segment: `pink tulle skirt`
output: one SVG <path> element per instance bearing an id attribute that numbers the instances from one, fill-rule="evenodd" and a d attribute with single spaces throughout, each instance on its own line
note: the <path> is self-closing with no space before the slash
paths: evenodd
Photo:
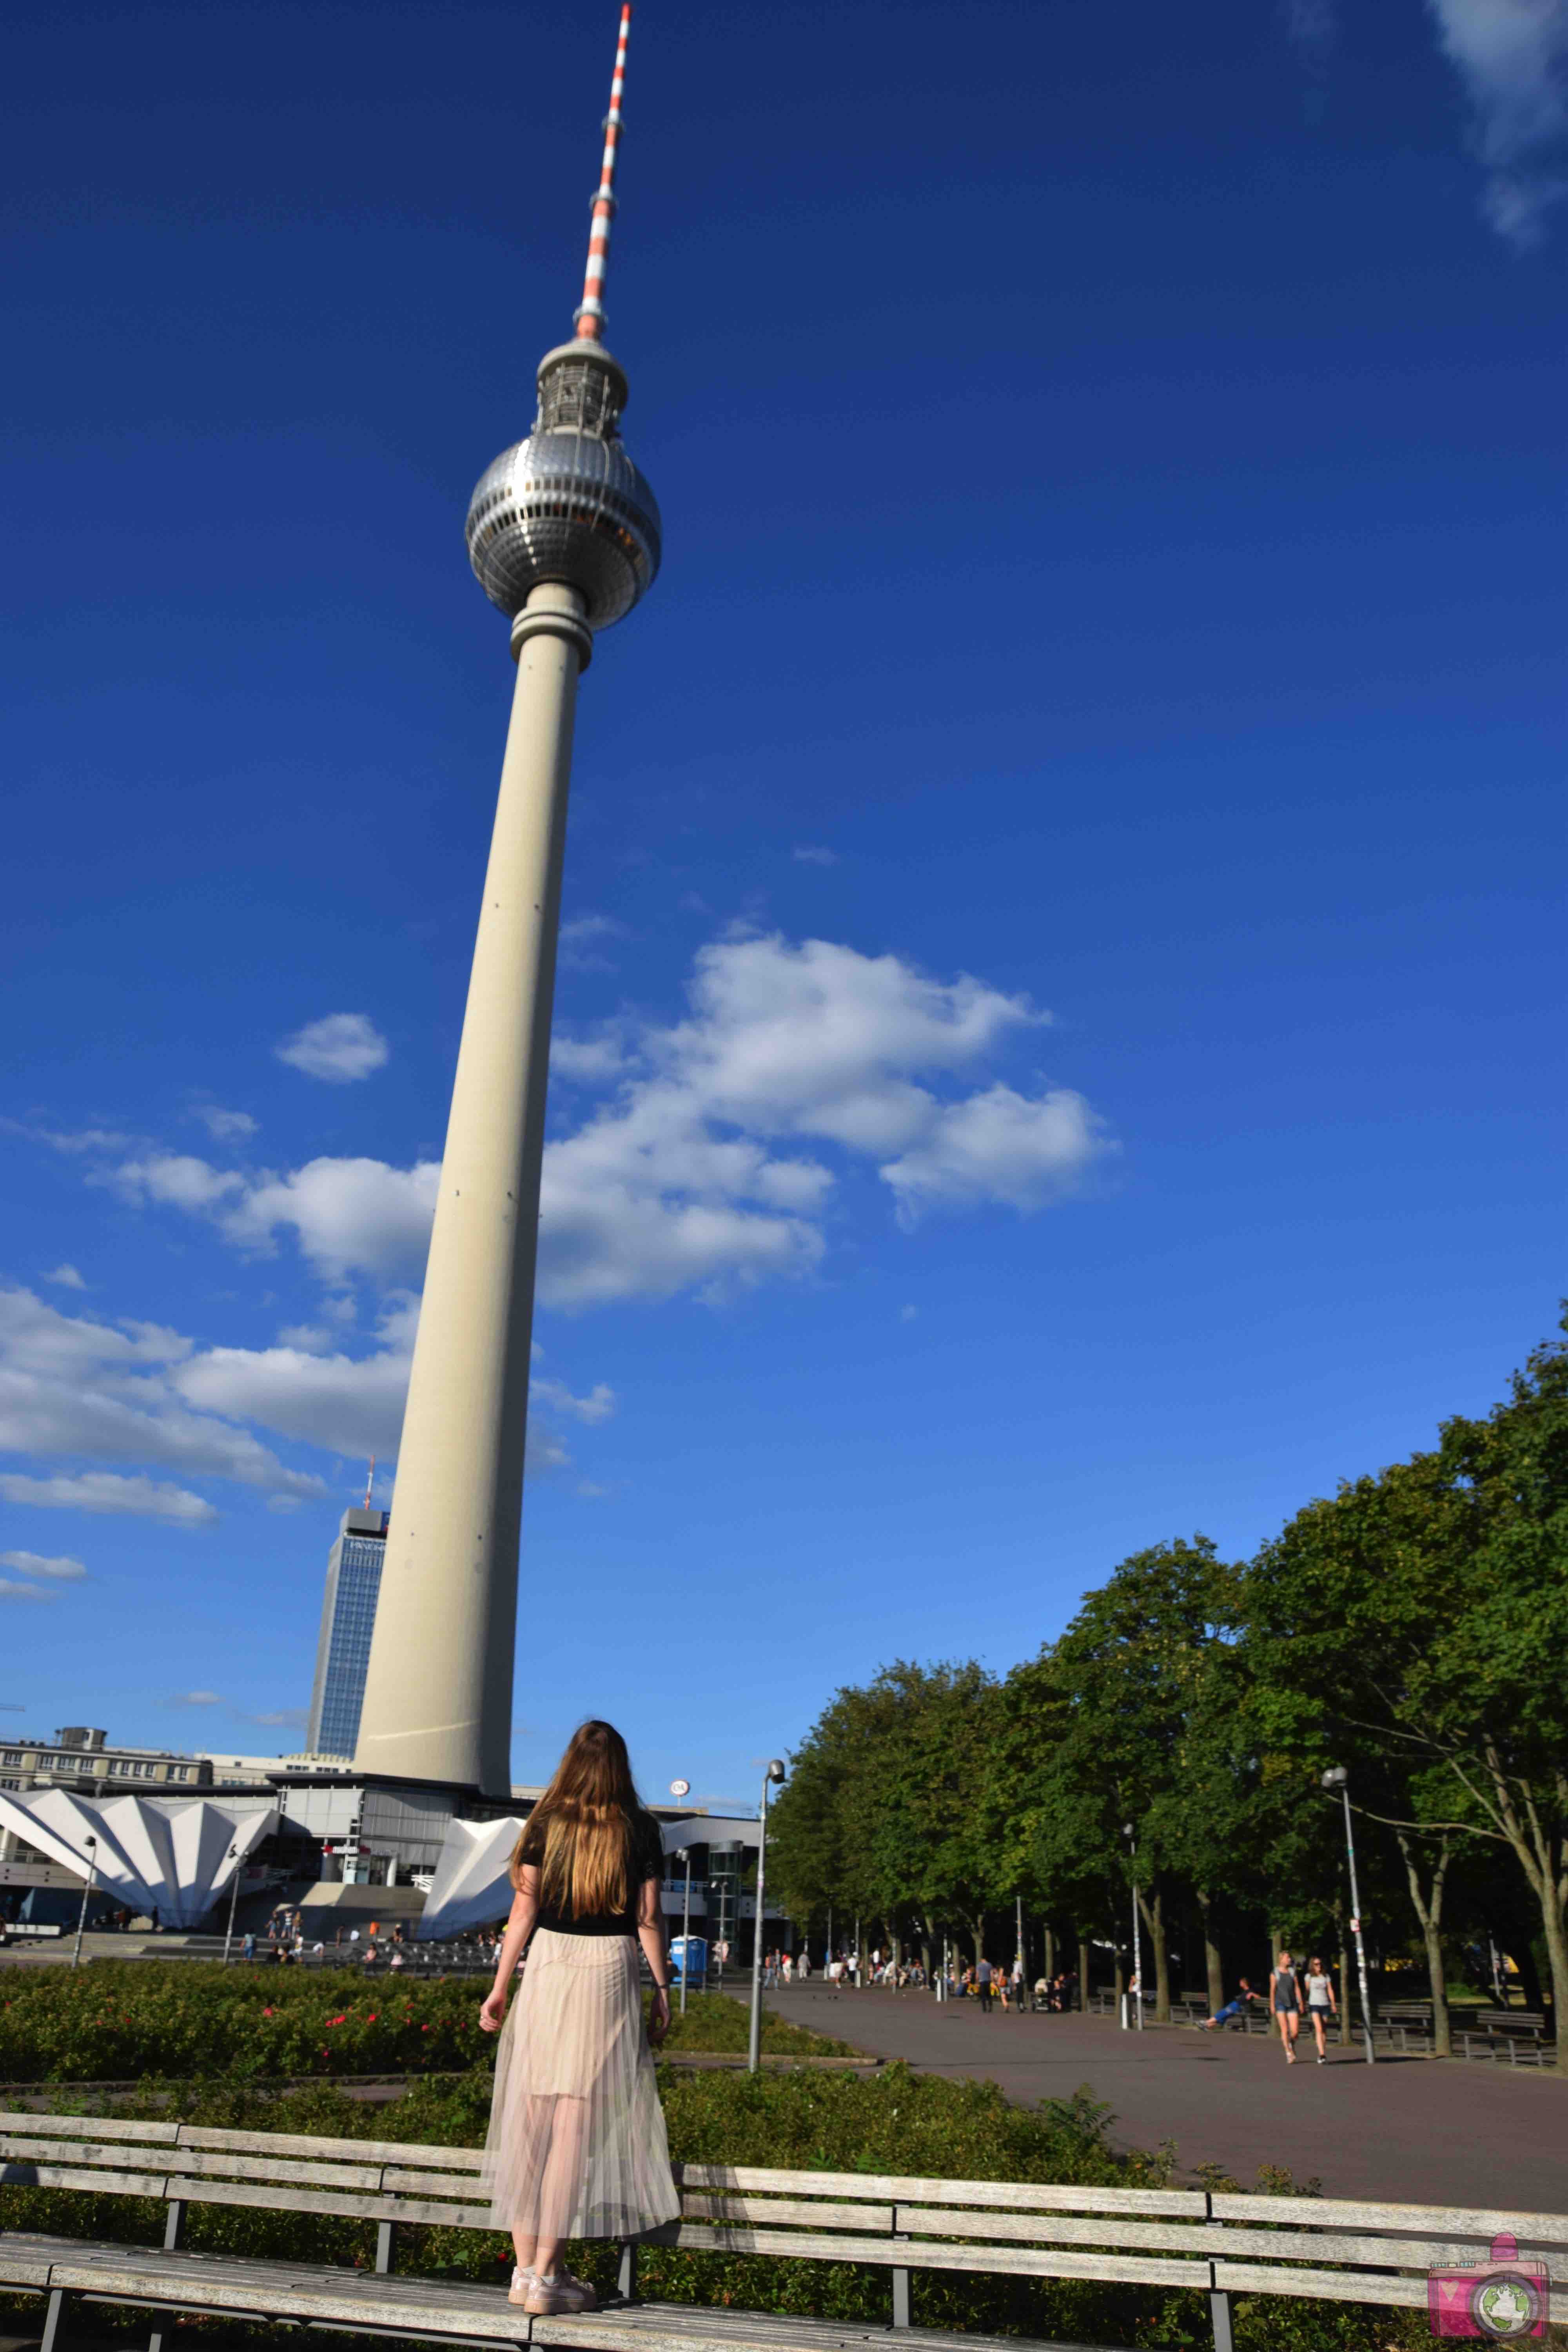
<path id="1" fill-rule="evenodd" d="M 636 1938 L 573 1937 L 541 1929 L 533 1936 L 526 1968 L 500 2033 L 484 2177 L 494 2227 L 549 2240 L 629 2236 L 679 2217 L 679 2206 L 643 2015 Z"/>

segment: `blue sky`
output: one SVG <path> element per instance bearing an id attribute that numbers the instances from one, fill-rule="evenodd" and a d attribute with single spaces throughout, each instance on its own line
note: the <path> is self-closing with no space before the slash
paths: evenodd
<path id="1" fill-rule="evenodd" d="M 645 607 L 601 640 L 580 701 L 544 1232 L 513 1769 L 532 1780 L 584 1711 L 623 1721 L 649 1785 L 742 1793 L 832 1692 L 896 1655 L 1026 1655 L 1130 1549 L 1199 1528 L 1240 1555 L 1305 1499 L 1424 1443 L 1443 1413 L 1489 1405 L 1562 1295 L 1562 430 L 1568 6 L 1559 0 L 806 7 L 643 4 L 634 25 L 608 335 L 633 383 L 626 436 L 665 509 L 666 567 Z M 531 421 L 532 368 L 577 299 L 616 8 L 16 8 L 5 211 L 13 327 L 5 439 L 5 1126 L 0 1132 L 0 1702 L 158 1744 L 288 1748 L 308 1696 L 326 1548 L 374 1449 L 384 1497 L 507 714 L 506 631 L 467 574 L 460 522 L 472 481 Z"/>

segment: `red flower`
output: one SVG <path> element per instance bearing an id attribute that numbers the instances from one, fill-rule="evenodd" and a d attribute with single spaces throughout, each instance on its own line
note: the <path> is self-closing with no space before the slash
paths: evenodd
<path id="1" fill-rule="evenodd" d="M 377 2013 L 372 2012 L 367 2015 L 365 2021 L 367 2024 L 377 2021 Z"/>

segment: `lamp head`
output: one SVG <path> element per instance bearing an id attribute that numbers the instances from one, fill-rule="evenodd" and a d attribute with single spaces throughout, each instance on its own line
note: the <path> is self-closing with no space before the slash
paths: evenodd
<path id="1" fill-rule="evenodd" d="M 1336 1766 L 1325 1769 L 1321 1775 L 1321 1785 L 1326 1791 L 1348 1786 L 1349 1774 L 1347 1768 Z"/>
<path id="2" fill-rule="evenodd" d="M 768 1764 L 766 1774 L 767 1780 L 772 1783 L 782 1783 L 786 1777 L 784 1762 L 781 1759 L 773 1759 Z"/>

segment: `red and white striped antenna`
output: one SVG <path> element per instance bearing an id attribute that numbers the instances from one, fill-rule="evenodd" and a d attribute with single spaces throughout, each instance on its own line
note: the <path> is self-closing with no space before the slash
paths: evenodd
<path id="1" fill-rule="evenodd" d="M 582 303 L 574 317 L 577 340 L 601 341 L 605 320 L 603 297 L 615 204 L 614 177 L 622 122 L 621 110 L 631 8 L 628 0 L 621 13 L 609 110 L 605 121 L 605 142 L 603 152 L 600 184 L 593 200 L 589 247 Z"/>
<path id="2" fill-rule="evenodd" d="M 371 1509 L 374 1474 L 376 1464 L 376 1457 L 373 1454 L 370 1459 L 365 1492 L 363 1507 L 367 1512 Z"/>

